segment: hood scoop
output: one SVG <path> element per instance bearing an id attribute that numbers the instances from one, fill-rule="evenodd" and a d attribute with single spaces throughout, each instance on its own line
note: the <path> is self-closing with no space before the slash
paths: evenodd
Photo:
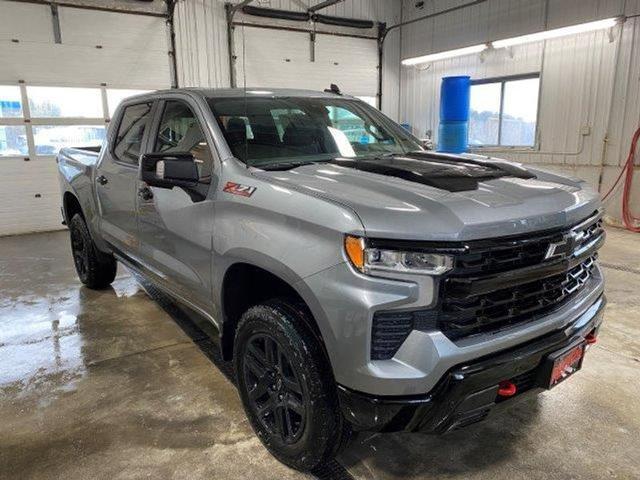
<path id="1" fill-rule="evenodd" d="M 518 166 L 500 162 L 483 161 L 459 157 L 418 152 L 400 157 L 396 156 L 372 160 L 345 158 L 334 158 L 330 163 L 340 166 L 385 176 L 394 177 L 452 192 L 457 192 L 477 190 L 480 182 L 505 177 L 514 177 L 524 179 L 536 178 L 533 174 Z"/>

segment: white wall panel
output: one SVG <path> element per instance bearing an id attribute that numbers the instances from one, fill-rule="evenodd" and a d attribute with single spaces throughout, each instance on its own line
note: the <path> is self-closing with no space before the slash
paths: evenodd
<path id="1" fill-rule="evenodd" d="M 58 8 L 62 43 L 55 44 L 50 6 L 0 0 L 0 84 L 16 84 L 22 79 L 27 85 L 70 86 L 98 86 L 103 83 L 115 88 L 148 89 L 169 87 L 170 80 L 165 21 L 163 17 L 109 12 L 63 7 Z M 60 197 L 55 160 L 51 157 L 38 157 L 27 160 L 12 158 L 0 158 L 0 235 L 42 231 L 60 228 Z M 94 6 L 124 8 L 124 2 L 113 1 L 107 2 L 93 2 Z M 160 8 L 161 2 L 145 5 L 150 9 Z"/>
<path id="2" fill-rule="evenodd" d="M 162 88 L 170 85 L 170 78 L 164 18 L 158 17 L 87 10 L 59 6 L 59 14 L 62 43 L 54 43 L 51 12 L 48 6 L 25 4 L 16 2 L 0 1 L 0 66 L 0 82 L 15 83 L 20 80 L 33 84 L 58 85 L 97 86 L 102 83 L 125 88 Z"/>
<path id="3" fill-rule="evenodd" d="M 238 87 L 245 84 L 249 87 L 292 88 L 301 88 L 315 90 L 322 90 L 329 87 L 332 82 L 338 85 L 344 93 L 359 96 L 375 96 L 377 92 L 377 65 L 378 59 L 377 42 L 373 40 L 341 37 L 320 34 L 316 36 L 315 49 L 315 60 L 311 62 L 311 45 L 309 34 L 305 33 L 250 27 L 239 27 L 235 29 L 236 42 Z"/>
<path id="4" fill-rule="evenodd" d="M 541 30 L 544 24 L 544 0 L 489 0 L 487 3 L 464 9 L 413 24 L 403 28 L 403 38 L 402 59 L 486 42 L 494 39 L 515 36 L 523 33 Z M 414 1 L 404 0 L 403 14 L 406 20 L 435 13 L 468 2 L 457 0 L 434 0 L 425 2 L 425 9 L 416 10 Z"/>
<path id="5" fill-rule="evenodd" d="M 485 3 L 409 25 L 402 30 L 404 36 L 402 58 L 410 57 L 467 46 L 539 31 L 549 28 L 555 28 L 618 15 L 623 12 L 625 0 L 548 0 L 548 13 L 547 9 L 547 0 L 488 0 Z M 427 0 L 423 9 L 416 9 L 414 0 L 403 0 L 403 13 L 406 20 L 442 11 L 452 7 L 469 3 L 469 0 Z M 627 0 L 627 13 L 636 8 L 637 0 Z"/>
<path id="6" fill-rule="evenodd" d="M 621 33 L 616 31 L 612 42 L 608 31 L 600 31 L 517 47 L 510 52 L 505 50 L 435 62 L 421 68 L 402 68 L 400 121 L 412 124 L 416 133 L 422 135 L 429 129 L 437 136 L 440 83 L 442 76 L 468 74 L 475 78 L 486 78 L 539 71 L 541 75 L 541 92 L 539 116 L 539 148 L 534 150 L 498 149 L 491 151 L 494 155 L 569 173 L 587 180 L 597 187 L 602 179 L 601 189 L 606 192 L 617 175 L 628 151 L 632 134 L 640 124 L 640 18 L 627 19 Z M 402 54 L 403 58 L 541 30 L 545 26 L 544 2 L 511 0 L 489 0 L 485 5 L 439 17 L 440 25 L 431 30 L 429 22 L 422 22 L 403 28 Z M 547 24 L 552 28 L 620 15 L 626 3 L 626 15 L 637 15 L 640 11 L 640 0 L 549 0 Z M 429 13 L 428 8 L 440 10 L 463 2 L 443 1 L 428 2 L 421 14 Z M 614 199 L 607 210 L 613 217 L 620 218 L 619 199 Z M 418 15 L 412 2 L 404 1 L 406 18 Z M 637 181 L 633 195 L 635 211 L 640 209 L 640 188 Z M 581 133 L 582 126 L 591 132 L 584 137 Z M 504 24 L 515 32 L 506 31 Z"/>
<path id="7" fill-rule="evenodd" d="M 49 6 L 41 5 L 0 1 L 0 42 L 10 41 L 16 39 L 25 42 L 52 42 L 53 40 L 51 15 Z"/>
<path id="8" fill-rule="evenodd" d="M 176 52 L 178 79 L 179 86 L 219 88 L 229 87 L 230 83 L 226 24 L 224 1 L 218 0 L 178 0 L 175 12 Z"/>
<path id="9" fill-rule="evenodd" d="M 217 88 L 229 87 L 230 80 L 227 39 L 227 31 L 224 0 L 179 0 L 176 9 L 176 32 L 178 75 L 180 85 Z M 400 22 L 401 0 L 346 0 L 321 11 L 323 14 L 385 22 L 392 24 Z M 400 36 L 398 31 L 390 36 L 385 47 L 383 74 L 383 110 L 396 119 L 398 113 Z M 302 34 L 302 45 L 286 44 L 279 46 L 280 50 L 268 49 L 258 44 L 255 51 L 262 51 L 264 61 L 269 65 L 277 65 L 281 71 L 273 72 L 272 78 L 280 81 L 279 86 L 301 86 L 300 74 L 292 71 L 292 65 L 281 65 L 283 56 L 299 57 L 298 66 L 302 65 L 302 57 L 309 58 L 309 46 L 308 35 Z M 302 10 L 299 4 L 291 0 L 254 1 L 255 6 L 296 11 Z M 240 85 L 242 71 L 241 60 L 241 27 L 237 27 L 235 31 L 238 81 Z M 348 50 L 337 46 L 335 54 L 341 70 L 348 69 Z M 315 82 L 315 73 L 305 82 L 326 88 L 326 82 Z M 322 51 L 323 46 L 332 43 L 327 40 L 319 40 L 317 53 Z M 267 68 L 246 64 L 247 71 L 254 69 Z M 369 85 L 363 85 L 357 90 L 370 91 Z M 345 42 L 354 48 L 355 43 L 346 38 Z M 309 5 L 317 4 L 320 0 L 305 2 Z M 340 77 L 348 77 L 349 72 L 343 71 Z M 329 64 L 329 73 L 336 66 Z M 376 70 L 372 76 L 378 76 Z M 258 57 L 254 55 L 252 62 Z"/>

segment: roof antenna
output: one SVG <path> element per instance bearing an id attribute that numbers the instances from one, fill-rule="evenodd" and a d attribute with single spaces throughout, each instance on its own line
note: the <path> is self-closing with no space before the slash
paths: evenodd
<path id="1" fill-rule="evenodd" d="M 329 89 L 325 89 L 324 92 L 329 93 L 333 93 L 338 95 L 342 95 L 342 94 L 339 87 L 335 84 L 332 83 Z"/>

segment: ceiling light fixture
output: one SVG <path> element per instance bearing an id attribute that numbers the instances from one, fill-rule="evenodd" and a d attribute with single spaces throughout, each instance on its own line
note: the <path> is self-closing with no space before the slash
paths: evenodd
<path id="1" fill-rule="evenodd" d="M 601 20 L 549 30 L 491 42 L 490 43 L 471 46 L 427 55 L 405 59 L 401 63 L 406 66 L 411 66 L 423 64 L 445 59 L 480 53 L 491 48 L 498 49 L 510 47 L 527 43 L 562 37 L 570 35 L 611 28 L 623 22 L 625 17 L 613 17 L 607 19 Z"/>
<path id="2" fill-rule="evenodd" d="M 492 42 L 492 46 L 497 49 L 503 48 L 539 41 L 588 32 L 598 30 L 612 28 L 623 20 L 619 17 L 615 17 L 602 20 L 591 22 L 534 33 Z"/>
<path id="3" fill-rule="evenodd" d="M 412 66 L 444 59 L 479 53 L 488 48 L 487 43 L 478 45 L 452 50 L 406 59 L 402 61 L 402 64 L 406 66 Z"/>

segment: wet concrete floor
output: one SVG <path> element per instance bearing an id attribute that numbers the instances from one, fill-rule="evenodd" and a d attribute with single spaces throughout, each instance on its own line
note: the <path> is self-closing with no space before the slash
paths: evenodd
<path id="1" fill-rule="evenodd" d="M 269 455 L 251 431 L 234 388 L 230 368 L 219 360 L 216 347 L 185 313 L 150 290 L 153 299 L 123 267 L 111 289 L 97 292 L 82 287 L 74 273 L 66 232 L 0 238 L 0 479 L 268 479 L 312 478 L 284 467 Z M 440 437 L 411 434 L 359 435 L 338 462 L 356 479 L 640 479 L 640 236 L 609 228 L 609 238 L 601 256 L 606 276 L 609 304 L 600 342 L 588 352 L 583 371 L 556 389 L 515 405 L 481 424 Z"/>

